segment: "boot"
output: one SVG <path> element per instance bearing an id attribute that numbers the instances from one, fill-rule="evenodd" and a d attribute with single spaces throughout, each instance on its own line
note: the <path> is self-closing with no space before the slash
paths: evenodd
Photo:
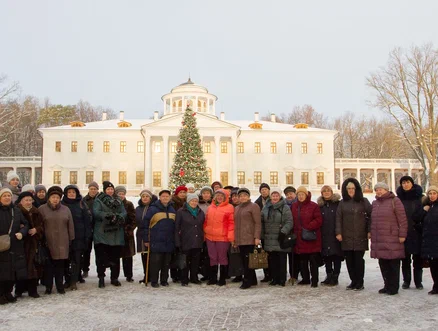
<path id="1" fill-rule="evenodd" d="M 227 265 L 220 265 L 220 276 L 219 281 L 217 285 L 222 286 L 226 285 L 226 279 L 227 275 L 228 267 Z"/>
<path id="2" fill-rule="evenodd" d="M 103 277 L 102 277 L 100 278 L 99 279 L 99 283 L 98 287 L 100 288 L 104 288 L 105 286 L 105 282 Z"/>
<path id="3" fill-rule="evenodd" d="M 338 281 L 339 275 L 340 274 L 337 274 L 333 273 L 330 283 L 327 285 L 332 286 L 336 286 L 340 283 Z"/>
<path id="4" fill-rule="evenodd" d="M 414 269 L 414 282 L 417 289 L 423 289 L 422 280 L 423 270 L 421 269 Z"/>
<path id="5" fill-rule="evenodd" d="M 9 303 L 5 296 L 3 295 L 1 296 L 0 297 L 0 305 L 4 305 Z"/>
<path id="6" fill-rule="evenodd" d="M 218 269 L 218 265 L 215 265 L 210 267 L 210 278 L 207 284 L 208 285 L 213 285 L 217 284 L 217 277 Z"/>
<path id="7" fill-rule="evenodd" d="M 321 285 L 329 285 L 331 282 L 333 275 L 333 274 L 334 273 L 330 272 L 328 273 L 327 274 L 327 275 L 324 281 L 321 282 Z"/>
<path id="8" fill-rule="evenodd" d="M 237 276 L 231 281 L 234 283 L 238 283 L 243 281 L 243 277 L 241 276 Z"/>

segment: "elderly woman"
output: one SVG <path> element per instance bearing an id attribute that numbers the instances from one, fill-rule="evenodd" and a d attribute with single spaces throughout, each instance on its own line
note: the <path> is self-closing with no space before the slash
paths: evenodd
<path id="1" fill-rule="evenodd" d="M 205 220 L 204 227 L 205 237 L 207 244 L 210 261 L 211 270 L 210 271 L 210 278 L 208 285 L 218 284 L 220 287 L 226 284 L 228 260 L 227 253 L 231 242 L 234 242 L 234 208 L 229 202 L 228 191 L 219 188 L 214 195 L 213 201 L 207 211 L 206 222 Z M 217 279 L 217 275 L 220 264 L 220 278 L 218 283 Z"/>
<path id="2" fill-rule="evenodd" d="M 26 236 L 29 230 L 28 224 L 26 220 L 23 216 L 19 208 L 15 207 L 12 202 L 12 191 L 8 188 L 2 188 L 0 191 L 0 236 L 9 236 L 10 240 L 10 247 L 4 247 L 0 253 L 0 303 L 1 305 L 17 301 L 16 298 L 11 294 L 15 280 L 25 280 L 27 277 L 27 273 L 25 257 L 24 244 L 22 239 Z"/>
<path id="3" fill-rule="evenodd" d="M 371 243 L 371 257 L 379 259 L 379 264 L 384 282 L 384 288 L 378 292 L 382 294 L 394 295 L 398 293 L 399 288 L 400 270 L 400 259 L 405 258 L 404 242 L 407 235 L 407 220 L 403 204 L 390 190 L 386 183 L 381 182 L 374 186 L 376 197 L 372 204 Z"/>
<path id="4" fill-rule="evenodd" d="M 341 264 L 343 259 L 343 253 L 341 248 L 341 244 L 336 238 L 336 234 L 335 230 L 336 226 L 336 213 L 341 198 L 339 194 L 334 194 L 332 188 L 325 184 L 321 189 L 321 195 L 317 200 L 318 205 L 319 205 L 323 221 L 321 229 L 322 237 L 322 254 L 325 265 L 326 273 L 326 279 L 320 283 L 323 285 L 334 286 L 338 285 L 338 280 L 341 268 Z"/>
<path id="5" fill-rule="evenodd" d="M 204 214 L 208 213 L 207 212 L 208 207 L 210 206 L 212 201 L 213 193 L 212 189 L 208 186 L 205 186 L 201 188 L 198 206 L 203 210 Z"/>
<path id="6" fill-rule="evenodd" d="M 292 205 L 292 213 L 294 221 L 294 232 L 297 236 L 297 241 L 295 247 L 295 253 L 300 254 L 300 271 L 303 278 L 297 285 L 306 285 L 310 284 L 314 288 L 318 287 L 319 278 L 318 269 L 321 262 L 321 232 L 322 218 L 319 207 L 316 203 L 311 201 L 311 194 L 303 185 L 297 189 L 297 202 Z M 309 270 L 309 263 L 310 265 L 310 273 Z"/>
<path id="7" fill-rule="evenodd" d="M 201 188 L 200 193 L 198 206 L 204 213 L 206 216 L 208 207 L 211 205 L 213 194 L 213 189 L 209 186 L 205 186 Z M 207 246 L 204 240 L 203 248 L 201 252 L 200 268 L 203 278 L 201 278 L 201 281 L 209 280 L 210 270 L 210 259 L 209 259 Z"/>
<path id="8" fill-rule="evenodd" d="M 27 221 L 29 226 L 28 235 L 24 237 L 24 246 L 27 268 L 27 280 L 18 280 L 16 284 L 15 293 L 15 297 L 21 297 L 23 292 L 27 291 L 29 296 L 34 298 L 38 298 L 40 297 L 37 291 L 38 279 L 42 277 L 43 266 L 36 265 L 35 260 L 39 242 L 43 240 L 44 230 L 42 219 L 38 209 L 33 206 L 33 198 L 32 193 L 27 191 L 21 193 L 17 201 L 17 206 L 20 210 Z"/>
<path id="9" fill-rule="evenodd" d="M 42 205 L 47 203 L 47 199 L 46 194 L 47 194 L 47 190 L 45 186 L 41 184 L 35 186 L 34 203 L 33 203 L 36 208 L 38 208 Z"/>
<path id="10" fill-rule="evenodd" d="M 19 194 L 21 193 L 20 180 L 18 175 L 14 170 L 10 170 L 7 174 L 7 183 L 2 186 L 11 190 L 12 194 L 12 202 L 15 203 L 18 198 Z"/>
<path id="11" fill-rule="evenodd" d="M 422 201 L 422 206 L 416 210 L 413 216 L 413 221 L 423 228 L 423 237 L 421 253 L 422 258 L 429 260 L 430 269 L 433 281 L 434 282 L 432 290 L 427 294 L 434 295 L 438 294 L 438 186 L 430 186 L 427 192 L 427 196 L 424 197 Z"/>
<path id="12" fill-rule="evenodd" d="M 364 282 L 365 264 L 364 255 L 366 250 L 368 250 L 368 240 L 370 236 L 371 211 L 372 207 L 367 198 L 363 198 L 362 188 L 358 181 L 354 178 L 347 178 L 342 185 L 342 195 L 343 199 L 339 205 L 336 214 L 336 239 L 341 242 L 341 247 L 345 256 L 347 268 L 351 282 L 345 289 L 360 291 L 364 289 Z"/>
<path id="13" fill-rule="evenodd" d="M 287 253 L 291 252 L 292 248 L 282 249 L 280 246 L 280 240 L 281 242 L 292 232 L 293 224 L 291 209 L 286 203 L 285 199 L 281 195 L 281 189 L 272 188 L 270 192 L 270 200 L 267 201 L 261 212 L 262 222 L 262 238 L 264 241 L 264 249 L 268 252 L 269 272 L 272 277 L 272 281 L 268 284 L 272 286 L 276 285 L 285 286 L 287 269 Z"/>
<path id="14" fill-rule="evenodd" d="M 182 271 L 182 275 L 181 286 L 187 286 L 189 282 L 189 270 L 190 272 L 190 283 L 197 284 L 201 283 L 198 278 L 198 272 L 202 246 L 203 248 L 204 238 L 203 227 L 205 219 L 205 214 L 198 206 L 199 197 L 194 193 L 189 193 L 187 196 L 187 200 L 183 207 L 177 211 L 176 215 L 175 232 L 175 244 L 176 248 L 181 250 L 186 255 L 186 267 Z"/>

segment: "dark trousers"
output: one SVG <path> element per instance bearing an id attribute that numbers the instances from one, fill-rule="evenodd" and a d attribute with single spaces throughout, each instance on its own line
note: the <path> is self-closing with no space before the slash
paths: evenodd
<path id="1" fill-rule="evenodd" d="M 257 285 L 257 280 L 255 270 L 249 268 L 249 254 L 254 252 L 254 245 L 239 245 L 240 256 L 241 258 L 244 272 L 243 279 L 243 283 L 246 284 L 253 285 Z"/>
<path id="2" fill-rule="evenodd" d="M 169 275 L 169 270 L 172 253 L 165 253 L 151 252 L 150 255 L 149 267 L 150 273 L 150 281 L 153 283 L 158 283 L 158 279 L 160 275 L 160 282 L 167 282 Z"/>
<path id="3" fill-rule="evenodd" d="M 122 259 L 123 270 L 125 278 L 132 278 L 133 276 L 133 257 L 126 257 Z"/>
<path id="4" fill-rule="evenodd" d="M 333 256 L 326 256 L 323 258 L 325 265 L 326 273 L 329 274 L 334 274 L 339 275 L 340 273 L 342 260 L 343 258 L 339 256 L 335 255 L 331 255 Z"/>
<path id="5" fill-rule="evenodd" d="M 89 272 L 90 268 L 90 260 L 93 243 L 92 240 L 89 240 L 87 249 L 83 252 L 81 262 L 81 270 L 84 272 Z"/>
<path id="6" fill-rule="evenodd" d="M 210 279 L 210 260 L 207 247 L 206 242 L 204 242 L 203 247 L 201 254 L 200 268 L 200 272 L 203 276 L 204 278 L 209 279 Z"/>
<path id="7" fill-rule="evenodd" d="M 4 295 L 11 294 L 13 289 L 14 283 L 14 281 L 0 281 L 0 297 Z"/>
<path id="8" fill-rule="evenodd" d="M 268 259 L 270 274 L 274 282 L 279 283 L 285 283 L 286 281 L 287 267 L 287 254 L 289 254 L 285 252 L 281 252 L 273 251 L 274 252 L 269 252 Z"/>
<path id="9" fill-rule="evenodd" d="M 289 262 L 288 261 L 289 267 L 289 273 L 291 278 L 298 279 L 298 276 L 300 272 L 300 265 L 299 258 L 299 254 L 291 253 L 287 253 Z"/>
<path id="10" fill-rule="evenodd" d="M 265 278 L 268 279 L 272 279 L 272 276 L 270 274 L 269 268 L 265 268 L 267 269 L 263 269 L 264 275 Z M 262 240 L 261 243 L 262 247 L 264 247 L 264 240 Z"/>
<path id="11" fill-rule="evenodd" d="M 66 261 L 65 266 L 64 274 L 66 283 L 72 284 L 76 284 L 78 281 L 81 271 L 81 257 L 84 251 L 80 250 L 70 250 L 69 255 L 69 259 Z"/>
<path id="12" fill-rule="evenodd" d="M 182 269 L 181 274 L 182 272 L 182 283 L 188 284 L 189 280 L 192 281 L 198 281 L 198 276 L 199 266 L 201 254 L 201 249 L 199 248 L 194 248 L 196 249 L 192 249 L 182 252 L 185 254 L 186 258 L 186 268 Z M 190 279 L 189 277 L 189 271 L 190 272 Z"/>
<path id="13" fill-rule="evenodd" d="M 96 257 L 97 271 L 99 278 L 105 278 L 105 270 L 109 267 L 111 271 L 111 277 L 110 275 L 111 280 L 117 280 L 119 276 L 120 272 L 120 258 L 122 246 L 111 246 L 103 244 L 96 244 L 94 247 Z"/>
<path id="14" fill-rule="evenodd" d="M 66 263 L 67 260 L 57 260 L 49 259 L 45 267 L 45 284 L 43 284 L 47 287 L 45 288 L 52 289 L 53 285 L 53 278 L 55 278 L 55 284 L 57 289 L 59 290 L 64 289 L 63 281 L 64 275 L 64 270 Z"/>
<path id="15" fill-rule="evenodd" d="M 29 279 L 25 280 L 17 280 L 16 284 L 15 285 L 15 294 L 21 294 L 27 291 L 29 295 L 37 293 L 38 279 Z"/>
<path id="16" fill-rule="evenodd" d="M 413 260 L 414 277 L 414 281 L 415 285 L 421 285 L 422 281 L 423 265 L 423 260 L 420 255 L 414 254 L 412 255 L 405 251 L 405 259 L 401 259 L 402 265 L 401 269 L 402 267 L 403 280 L 405 283 L 410 284 L 412 279 L 411 262 Z"/>
<path id="17" fill-rule="evenodd" d="M 304 282 L 310 282 L 314 285 L 317 285 L 319 281 L 319 267 L 318 260 L 320 253 L 311 253 L 307 254 L 300 254 L 300 269 L 302 277 Z M 310 266 L 310 273 L 309 270 L 309 264 Z"/>
<path id="18" fill-rule="evenodd" d="M 432 259 L 434 260 L 429 260 L 429 264 L 432 278 L 434 283 L 433 285 L 433 289 L 436 291 L 438 291 L 438 259 Z"/>
<path id="19" fill-rule="evenodd" d="M 384 286 L 388 293 L 398 293 L 399 288 L 400 274 L 400 259 L 379 259 L 379 264 L 384 282 Z"/>
<path id="20" fill-rule="evenodd" d="M 345 258 L 348 272 L 350 278 L 353 285 L 363 285 L 364 281 L 365 266 L 365 262 L 364 258 L 365 251 L 344 251 Z"/>

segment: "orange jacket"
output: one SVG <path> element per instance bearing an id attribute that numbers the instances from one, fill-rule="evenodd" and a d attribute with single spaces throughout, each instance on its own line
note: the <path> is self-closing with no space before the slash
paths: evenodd
<path id="1" fill-rule="evenodd" d="M 230 242 L 234 241 L 234 208 L 229 202 L 229 195 L 228 191 L 221 189 L 217 190 L 225 195 L 225 201 L 217 206 L 214 202 L 208 207 L 207 212 L 206 219 L 204 225 L 205 238 L 211 241 Z"/>

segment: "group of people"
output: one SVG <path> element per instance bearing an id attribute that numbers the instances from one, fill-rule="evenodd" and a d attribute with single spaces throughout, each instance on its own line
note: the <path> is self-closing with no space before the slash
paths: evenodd
<path id="1" fill-rule="evenodd" d="M 322 187 L 320 196 L 313 203 L 311 193 L 303 186 L 296 188 L 289 186 L 283 190 L 272 188 L 267 183 L 260 184 L 258 200 L 252 202 L 250 189 L 225 186 L 217 181 L 196 191 L 193 184 L 178 186 L 174 192 L 164 188 L 156 196 L 150 189 L 142 189 L 137 208 L 126 198 L 126 188 L 104 181 L 102 193 L 97 182 L 90 182 L 88 194 L 83 198 L 75 184 L 64 187 L 52 186 L 48 190 L 43 186 L 20 185 L 19 177 L 13 170 L 7 174 L 7 181 L 0 190 L 0 304 L 13 302 L 27 292 L 30 297 L 39 298 L 37 287 L 40 282 L 46 287 L 46 294 L 51 295 L 54 281 L 58 293 L 64 294 L 66 288 L 77 290 L 77 284 L 85 282 L 90 266 L 90 255 L 94 244 L 99 289 L 105 287 L 106 270 L 110 268 L 110 283 L 114 286 L 122 286 L 119 280 L 121 259 L 126 282 L 133 282 L 133 255 L 141 253 L 144 276 L 140 282 L 153 287 L 168 286 L 169 273 L 173 281 L 185 286 L 189 284 L 225 285 L 233 269 L 233 282 L 241 283 L 240 288 L 247 289 L 257 285 L 258 281 L 250 260 L 256 251 L 262 249 L 268 253 L 268 266 L 261 281 L 273 286 L 286 286 L 289 266 L 290 283 L 294 284 L 301 275 L 298 285 L 310 285 L 313 289 L 319 285 L 319 268 L 325 264 L 326 276 L 321 285 L 337 286 L 342 263 L 345 258 L 350 281 L 347 290 L 364 290 L 365 261 L 364 256 L 371 239 L 371 257 L 379 260 L 384 286 L 378 293 L 393 295 L 399 292 L 400 264 L 403 276 L 402 289 L 410 288 L 412 277 L 411 264 L 413 259 L 413 277 L 415 288 L 422 289 L 423 267 L 430 267 L 434 285 L 429 294 L 438 294 L 438 188 L 430 185 L 426 196 L 410 176 L 402 177 L 395 196 L 386 183 L 377 183 L 374 188 L 376 196 L 372 204 L 364 197 L 360 183 L 354 178 L 348 178 L 342 183 L 341 196 L 326 185 Z"/>

